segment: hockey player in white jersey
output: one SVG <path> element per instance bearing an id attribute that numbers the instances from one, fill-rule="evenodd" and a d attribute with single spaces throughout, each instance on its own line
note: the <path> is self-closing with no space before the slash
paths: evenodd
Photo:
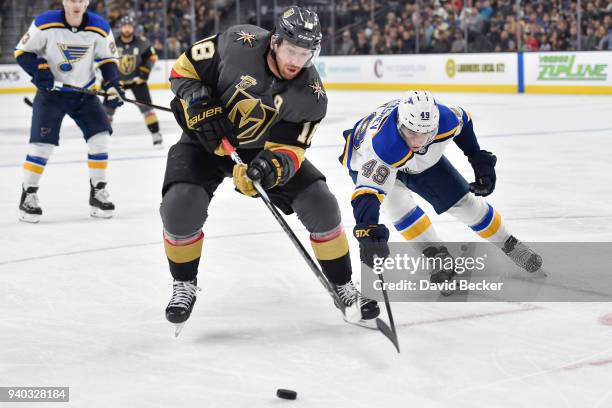
<path id="1" fill-rule="evenodd" d="M 451 256 L 436 232 L 429 218 L 413 199 L 413 191 L 430 203 L 438 214 L 448 213 L 471 228 L 479 236 L 495 244 L 519 266 L 530 273 L 541 269 L 542 258 L 512 235 L 498 212 L 482 198 L 494 192 L 496 180 L 496 156 L 480 148 L 474 132 L 471 117 L 463 108 L 438 104 L 429 91 L 409 91 L 400 99 L 391 101 L 357 122 L 353 128 L 344 132 L 346 140 L 345 148 L 340 160 L 347 168 L 356 186 L 351 200 L 356 224 L 354 234 L 359 242 L 362 262 L 372 266 L 374 256 L 389 256 L 388 240 L 390 231 L 379 220 L 380 205 L 383 201 L 395 227 L 407 241 L 417 242 L 426 257 L 446 259 Z M 463 151 L 473 168 L 476 181 L 469 184 L 444 156 L 444 150 L 453 141 Z M 431 281 L 437 283 L 451 280 L 455 273 L 451 270 L 440 269 L 432 272 Z M 444 266 L 452 263 L 440 262 Z"/>
<path id="2" fill-rule="evenodd" d="M 97 97 L 80 93 L 61 87 L 61 83 L 89 89 L 95 84 L 95 69 L 100 68 L 103 78 L 103 90 L 113 95 L 111 103 L 120 106 L 124 94 L 119 82 L 120 75 L 117 66 L 117 51 L 110 26 L 103 18 L 92 12 L 86 12 L 89 0 L 63 0 L 63 10 L 54 10 L 45 12 L 35 18 L 28 31 L 17 45 L 15 55 L 17 62 L 31 76 L 38 93 L 34 97 L 29 150 L 24 165 L 24 175 L 20 207 L 20 220 L 30 222 L 38 222 L 42 213 L 37 196 L 40 178 L 55 146 L 58 146 L 61 123 L 65 115 L 69 115 L 80 128 L 87 143 L 90 180 L 90 214 L 95 217 L 110 218 L 115 208 L 106 189 L 106 171 L 108 163 L 108 146 L 112 129 L 101 103 Z"/>

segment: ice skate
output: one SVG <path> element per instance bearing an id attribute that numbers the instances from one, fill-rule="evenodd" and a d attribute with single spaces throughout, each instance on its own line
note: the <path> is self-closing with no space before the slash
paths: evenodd
<path id="1" fill-rule="evenodd" d="M 543 262 L 542 257 L 516 238 L 514 236 L 510 236 L 504 243 L 502 250 L 514 263 L 528 272 L 533 273 L 541 269 Z"/>
<path id="2" fill-rule="evenodd" d="M 429 258 L 428 265 L 433 268 L 430 277 L 430 282 L 436 284 L 448 283 L 452 282 L 457 273 L 454 270 L 454 263 L 452 257 L 445 246 L 438 247 L 432 246 L 422 251 L 425 257 Z M 440 290 L 441 294 L 444 296 L 450 296 L 455 290 L 445 288 Z"/>
<path id="3" fill-rule="evenodd" d="M 376 301 L 365 297 L 361 294 L 352 281 L 342 285 L 333 285 L 335 291 L 344 305 L 345 309 L 344 320 L 349 323 L 367 327 L 370 328 L 376 328 L 374 320 L 380 313 L 378 305 Z"/>
<path id="4" fill-rule="evenodd" d="M 25 190 L 22 186 L 22 193 L 19 208 L 20 212 L 20 216 L 19 220 L 25 222 L 34 223 L 38 223 L 42 214 L 42 210 L 39 205 L 39 201 L 37 195 L 38 187 L 29 187 Z"/>
<path id="5" fill-rule="evenodd" d="M 170 301 L 165 311 L 166 318 L 169 322 L 174 324 L 174 333 L 175 337 L 178 337 L 185 323 L 189 318 L 194 306 L 196 299 L 196 294 L 197 290 L 202 290 L 197 287 L 197 280 L 196 279 L 189 281 L 179 281 L 175 280 L 173 284 L 173 293 Z"/>
<path id="6" fill-rule="evenodd" d="M 162 148 L 163 146 L 163 138 L 161 133 L 157 132 L 156 133 L 152 133 L 152 142 L 154 147 L 158 148 Z"/>
<path id="7" fill-rule="evenodd" d="M 112 218 L 115 206 L 112 202 L 108 200 L 109 194 L 106 188 L 107 182 L 98 182 L 94 187 L 90 180 L 90 196 L 89 200 L 90 208 L 90 216 L 97 218 L 106 218 L 104 219 Z"/>

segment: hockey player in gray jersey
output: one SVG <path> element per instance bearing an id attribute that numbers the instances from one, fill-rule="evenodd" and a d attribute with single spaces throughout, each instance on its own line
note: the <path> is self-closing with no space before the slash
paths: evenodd
<path id="1" fill-rule="evenodd" d="M 146 38 L 135 35 L 135 20 L 129 16 L 125 16 L 120 19 L 119 24 L 120 36 L 117 41 L 117 48 L 119 55 L 119 69 L 121 76 L 121 81 L 124 89 L 132 91 L 136 100 L 148 103 L 152 102 L 150 91 L 147 82 L 152 69 L 158 59 L 158 57 L 154 49 Z M 158 119 L 156 114 L 152 107 L 141 105 L 137 105 L 144 118 L 145 123 L 152 136 L 152 141 L 154 146 L 161 147 L 162 143 L 162 136 L 160 132 Z M 116 109 L 111 102 L 105 101 L 104 105 L 111 123 Z"/>
<path id="2" fill-rule="evenodd" d="M 103 78 L 103 90 L 113 95 L 107 103 L 116 107 L 121 105 L 123 92 L 120 85 L 117 67 L 117 52 L 112 32 L 108 23 L 95 13 L 87 12 L 88 0 L 63 0 L 64 10 L 48 11 L 36 17 L 27 32 L 16 47 L 15 56 L 19 65 L 30 75 L 38 91 L 34 99 L 29 149 L 24 166 L 23 186 L 20 204 L 20 221 L 38 222 L 42 212 L 38 199 L 39 180 L 55 146 L 58 146 L 61 123 L 66 115 L 70 116 L 80 128 L 87 143 L 90 180 L 90 214 L 95 217 L 111 218 L 115 207 L 108 197 L 106 171 L 108 164 L 108 146 L 112 129 L 99 99 L 95 96 L 75 92 L 65 88 L 57 89 L 58 83 L 87 88 L 94 86 L 96 67 L 101 70 Z"/>
<path id="3" fill-rule="evenodd" d="M 341 217 L 337 201 L 328 188 L 323 175 L 304 156 L 320 122 L 326 116 L 327 98 L 318 74 L 312 63 L 320 51 L 321 30 L 317 14 L 294 5 L 283 12 L 272 33 L 252 25 L 235 26 L 222 33 L 196 42 L 175 62 L 170 79 L 175 98 L 171 104 L 177 120 L 184 132 L 180 140 L 169 151 L 160 210 L 164 229 L 164 245 L 174 283 L 173 295 L 166 310 L 166 318 L 173 323 L 182 323 L 188 319 L 194 304 L 197 285 L 196 281 L 204 237 L 202 229 L 213 194 L 225 177 L 232 177 L 237 190 L 248 196 L 256 195 L 252 181 L 258 181 L 267 192 L 274 204 L 287 214 L 295 212 L 310 234 L 312 247 L 325 275 L 347 307 L 356 308 L 364 320 L 374 319 L 380 312 L 376 301 L 362 297 L 352 282 L 348 242 L 341 224 Z M 235 165 L 219 143 L 225 135 L 248 165 Z"/>

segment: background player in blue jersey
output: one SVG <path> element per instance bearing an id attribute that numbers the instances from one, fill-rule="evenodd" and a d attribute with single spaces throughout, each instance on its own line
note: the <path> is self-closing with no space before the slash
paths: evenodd
<path id="1" fill-rule="evenodd" d="M 389 255 L 388 245 L 389 231 L 379 220 L 379 208 L 384 199 L 394 226 L 406 240 L 418 243 L 425 256 L 445 259 L 451 256 L 446 247 L 435 244 L 442 242 L 424 211 L 415 203 L 412 193 L 416 193 L 430 203 L 438 214 L 448 213 L 467 225 L 477 234 L 498 246 L 518 265 L 529 272 L 536 272 L 542 265 L 542 258 L 512 235 L 498 212 L 482 198 L 493 193 L 496 182 L 496 156 L 480 147 L 474 132 L 472 118 L 463 108 L 438 104 L 429 91 L 409 91 L 402 99 L 391 101 L 357 122 L 353 129 L 345 131 L 346 145 L 340 160 L 347 167 L 356 186 L 351 199 L 356 223 L 354 234 L 359 241 L 362 261 L 371 266 L 375 255 L 384 257 Z M 476 181 L 469 184 L 443 155 L 446 146 L 452 141 L 463 151 L 473 168 Z M 452 279 L 454 270 L 435 270 L 430 280 L 437 283 Z M 446 262 L 438 262 L 442 265 L 451 265 Z"/>
<path id="2" fill-rule="evenodd" d="M 108 161 L 108 145 L 112 130 L 105 111 L 97 97 L 75 92 L 65 88 L 58 88 L 60 83 L 86 88 L 92 87 L 95 82 L 95 70 L 99 66 L 103 77 L 103 90 L 114 95 L 107 103 L 117 106 L 122 104 L 123 91 L 120 86 L 117 65 L 117 51 L 110 26 L 103 18 L 91 12 L 86 12 L 89 0 L 63 0 L 64 10 L 47 11 L 36 17 L 27 32 L 16 47 L 15 57 L 20 66 L 31 76 L 38 90 L 34 98 L 29 150 L 24 166 L 24 175 L 20 209 L 20 220 L 37 223 L 42 213 L 37 196 L 39 181 L 46 164 L 52 153 L 54 146 L 58 146 L 61 123 L 65 115 L 70 116 L 80 128 L 87 143 L 90 178 L 90 214 L 95 217 L 110 218 L 115 207 L 108 199 L 106 172 Z"/>

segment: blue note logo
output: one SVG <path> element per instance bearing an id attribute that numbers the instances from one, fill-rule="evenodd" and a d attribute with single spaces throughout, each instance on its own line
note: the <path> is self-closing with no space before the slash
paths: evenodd
<path id="1" fill-rule="evenodd" d="M 65 58 L 65 61 L 58 65 L 58 69 L 63 72 L 68 72 L 72 71 L 74 64 L 85 57 L 89 50 L 90 46 L 86 45 L 77 45 L 59 44 L 58 42 L 58 46 Z"/>

